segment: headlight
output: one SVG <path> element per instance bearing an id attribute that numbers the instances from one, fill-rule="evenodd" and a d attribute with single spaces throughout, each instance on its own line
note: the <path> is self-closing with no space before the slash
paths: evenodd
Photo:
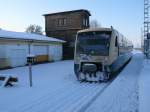
<path id="1" fill-rule="evenodd" d="M 105 62 L 108 61 L 108 57 L 105 57 L 104 60 Z"/>

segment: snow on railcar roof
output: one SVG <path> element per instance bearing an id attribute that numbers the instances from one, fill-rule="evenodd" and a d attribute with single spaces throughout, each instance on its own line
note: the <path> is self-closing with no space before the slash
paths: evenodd
<path id="1" fill-rule="evenodd" d="M 55 42 L 59 42 L 64 43 L 65 41 L 51 37 L 50 37 L 43 35 L 34 34 L 22 32 L 16 32 L 12 31 L 0 30 L 0 39 L 14 39 L 27 40 L 31 40 L 44 41 Z"/>
<path id="2" fill-rule="evenodd" d="M 112 29 L 110 28 L 88 28 L 90 29 L 86 29 L 78 31 L 78 33 L 86 32 L 95 31 L 112 31 Z"/>

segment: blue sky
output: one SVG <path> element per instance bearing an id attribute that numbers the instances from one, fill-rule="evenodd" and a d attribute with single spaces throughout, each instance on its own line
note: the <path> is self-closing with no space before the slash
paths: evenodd
<path id="1" fill-rule="evenodd" d="M 42 26 L 44 31 L 45 24 L 44 22 L 44 18 L 42 15 L 44 14 L 62 11 L 80 9 L 87 9 L 91 12 L 92 16 L 91 15 L 91 20 L 95 19 L 96 20 L 104 27 L 110 27 L 111 25 L 120 32 L 125 35 L 128 39 L 132 40 L 135 45 L 140 44 L 141 33 L 141 29 L 143 21 L 143 0 L 1 0 L 0 3 L 0 28 L 7 30 L 16 31 L 25 31 L 26 27 L 30 24 L 37 24 Z"/>

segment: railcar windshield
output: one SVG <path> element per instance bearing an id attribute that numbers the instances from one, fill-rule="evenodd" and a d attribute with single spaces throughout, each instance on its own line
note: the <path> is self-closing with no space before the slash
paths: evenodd
<path id="1" fill-rule="evenodd" d="M 110 43 L 111 33 L 110 31 L 95 31 L 93 32 L 94 31 L 90 32 L 79 33 L 77 37 L 76 48 L 76 53 L 79 54 L 83 54 L 98 55 L 107 56 L 109 53 L 109 47 Z"/>

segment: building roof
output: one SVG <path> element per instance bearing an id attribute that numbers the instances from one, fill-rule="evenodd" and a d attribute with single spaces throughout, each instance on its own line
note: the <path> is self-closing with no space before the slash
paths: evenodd
<path id="1" fill-rule="evenodd" d="M 50 37 L 48 37 L 44 35 L 33 34 L 29 33 L 21 32 L 17 32 L 2 30 L 0 30 L 0 39 L 10 39 L 25 40 L 31 40 L 40 41 L 53 42 L 57 42 L 64 43 L 65 41 L 58 39 Z"/>
<path id="2" fill-rule="evenodd" d="M 42 15 L 44 16 L 48 16 L 60 14 L 64 14 L 71 13 L 80 12 L 84 12 L 88 14 L 90 16 L 91 16 L 90 12 L 88 10 L 82 9 L 78 9 L 80 10 L 75 10 L 69 11 L 59 12 L 47 14 Z"/>

